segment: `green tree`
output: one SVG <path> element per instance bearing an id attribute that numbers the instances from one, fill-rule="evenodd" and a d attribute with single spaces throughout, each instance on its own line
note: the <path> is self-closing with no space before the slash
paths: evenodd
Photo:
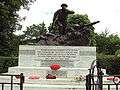
<path id="1" fill-rule="evenodd" d="M 95 36 L 97 51 L 98 53 L 109 54 L 107 55 L 111 54 L 109 55 L 114 55 L 116 51 L 120 48 L 120 39 L 118 35 L 116 34 L 117 35 L 111 34 L 110 34 L 106 31 L 99 34 L 96 34 Z"/>
<path id="2" fill-rule="evenodd" d="M 68 28 L 71 30 L 74 30 L 75 24 L 77 24 L 81 26 L 85 25 L 86 24 L 90 23 L 90 21 L 87 14 L 84 15 L 80 14 L 75 14 L 73 15 L 69 15 L 67 20 L 68 24 Z M 93 29 L 93 27 L 88 27 L 91 28 Z"/>
<path id="3" fill-rule="evenodd" d="M 38 24 L 34 24 L 26 28 L 28 29 L 26 31 L 22 31 L 25 33 L 23 35 L 19 36 L 21 38 L 21 42 L 22 41 L 28 42 L 24 44 L 27 44 L 29 41 L 29 43 L 36 39 L 39 39 L 40 37 L 40 35 L 42 35 L 46 34 L 47 30 L 45 26 L 44 21 L 43 23 L 36 25 Z"/>
<path id="4" fill-rule="evenodd" d="M 115 56 L 120 58 L 120 49 L 119 49 L 115 52 Z"/>
<path id="5" fill-rule="evenodd" d="M 0 54 L 3 54 L 4 51 L 5 53 L 8 52 L 10 53 L 11 52 L 13 47 L 11 47 L 13 42 L 13 38 L 15 37 L 13 33 L 14 32 L 17 30 L 20 30 L 21 28 L 21 24 L 20 26 L 19 21 L 20 17 L 17 12 L 23 7 L 25 9 L 29 10 L 30 7 L 29 7 L 31 3 L 32 3 L 36 0 L 1 0 L 0 3 Z"/>

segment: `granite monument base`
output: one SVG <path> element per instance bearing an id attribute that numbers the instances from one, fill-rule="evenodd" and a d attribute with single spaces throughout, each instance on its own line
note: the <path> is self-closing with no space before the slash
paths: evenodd
<path id="1" fill-rule="evenodd" d="M 10 67 L 8 73 L 13 74 L 18 74 L 23 73 L 25 76 L 24 90 L 64 90 L 85 90 L 85 83 L 84 79 L 80 80 L 77 80 L 76 77 L 85 77 L 88 73 L 88 69 L 89 69 L 91 64 L 96 58 L 96 49 L 95 47 L 77 46 L 40 46 L 24 45 L 20 45 L 19 50 L 19 66 L 15 67 Z M 53 64 L 58 64 L 62 67 L 60 69 L 56 70 L 51 70 L 50 66 Z M 49 75 L 47 74 L 51 74 L 57 77 L 56 79 L 46 79 L 46 75 Z M 36 75 L 39 76 L 39 79 L 30 79 L 28 78 L 32 75 Z M 19 89 L 18 88 L 18 86 L 14 86 L 15 90 Z M 10 86 L 6 86 L 5 88 L 10 88 Z M 14 80 L 17 81 L 17 79 Z"/>

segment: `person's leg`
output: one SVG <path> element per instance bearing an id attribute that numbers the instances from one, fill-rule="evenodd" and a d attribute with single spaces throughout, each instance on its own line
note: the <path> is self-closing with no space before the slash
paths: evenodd
<path id="1" fill-rule="evenodd" d="M 67 26 L 66 22 L 60 21 L 62 22 L 58 21 L 58 26 L 59 34 L 61 35 L 65 35 L 66 33 L 66 28 Z"/>
<path id="2" fill-rule="evenodd" d="M 60 31 L 62 35 L 65 35 L 66 33 L 66 29 L 67 25 L 66 22 L 61 22 L 62 25 L 61 30 L 62 31 Z"/>
<path id="3" fill-rule="evenodd" d="M 62 22 L 58 21 L 58 26 L 59 34 L 62 35 L 63 35 L 63 33 L 64 27 L 63 29 L 64 26 Z"/>
<path id="4" fill-rule="evenodd" d="M 59 34 L 62 35 L 65 33 L 63 32 L 64 30 L 63 26 L 59 26 Z"/>

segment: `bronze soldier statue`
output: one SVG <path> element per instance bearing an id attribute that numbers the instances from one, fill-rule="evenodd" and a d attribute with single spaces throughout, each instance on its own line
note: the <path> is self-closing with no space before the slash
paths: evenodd
<path id="1" fill-rule="evenodd" d="M 74 11 L 71 11 L 67 9 L 68 5 L 63 3 L 62 6 L 61 4 L 62 9 L 57 10 L 54 14 L 52 27 L 53 29 L 53 25 L 57 25 L 58 27 L 59 33 L 60 35 L 64 35 L 66 31 L 67 23 L 67 18 L 68 14 L 74 14 Z"/>

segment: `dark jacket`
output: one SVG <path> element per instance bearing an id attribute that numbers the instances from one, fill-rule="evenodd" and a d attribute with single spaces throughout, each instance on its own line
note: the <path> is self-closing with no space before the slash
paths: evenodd
<path id="1" fill-rule="evenodd" d="M 74 14 L 74 11 L 71 11 L 67 9 L 61 9 L 57 10 L 54 14 L 53 22 L 58 21 L 62 23 L 63 21 L 63 23 L 66 22 L 68 14 Z"/>

